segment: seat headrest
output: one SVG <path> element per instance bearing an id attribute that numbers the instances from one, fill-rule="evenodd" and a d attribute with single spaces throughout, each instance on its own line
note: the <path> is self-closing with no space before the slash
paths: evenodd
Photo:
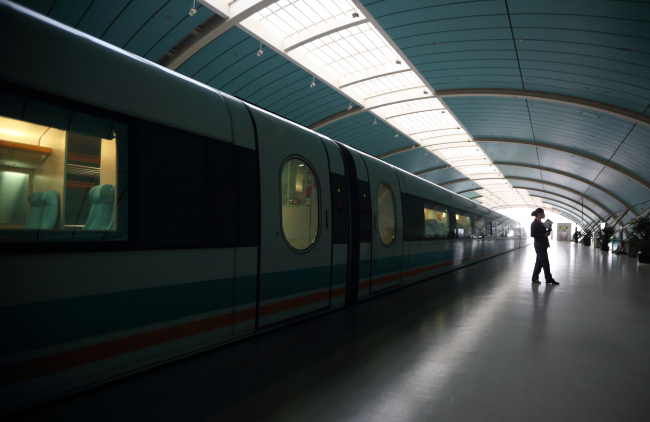
<path id="1" fill-rule="evenodd" d="M 99 185 L 92 188 L 89 193 L 89 197 L 92 204 L 98 204 L 104 202 L 114 202 L 115 189 L 114 185 L 108 184 L 103 185 Z"/>
<path id="2" fill-rule="evenodd" d="M 29 195 L 28 200 L 31 206 L 38 206 L 43 205 L 45 201 L 45 197 L 44 192 L 36 192 Z"/>
<path id="3" fill-rule="evenodd" d="M 114 202 L 115 194 L 115 189 L 114 185 L 107 184 L 105 185 L 101 185 L 100 196 L 102 202 Z"/>

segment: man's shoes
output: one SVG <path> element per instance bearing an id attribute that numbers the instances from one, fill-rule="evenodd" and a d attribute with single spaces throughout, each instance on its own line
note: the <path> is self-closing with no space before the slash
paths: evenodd
<path id="1" fill-rule="evenodd" d="M 532 282 L 533 283 L 541 284 L 542 283 L 538 280 L 540 279 L 533 279 Z"/>
<path id="2" fill-rule="evenodd" d="M 549 280 L 548 281 L 547 279 L 546 284 L 558 285 L 560 284 L 553 279 Z"/>

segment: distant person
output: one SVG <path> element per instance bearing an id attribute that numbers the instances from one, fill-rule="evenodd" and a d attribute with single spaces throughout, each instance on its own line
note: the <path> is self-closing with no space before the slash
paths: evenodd
<path id="1" fill-rule="evenodd" d="M 577 227 L 573 235 L 573 241 L 576 243 L 578 243 L 581 235 L 580 234 L 578 231 Z"/>
<path id="2" fill-rule="evenodd" d="M 532 278 L 532 283 L 540 283 L 539 277 L 542 267 L 544 270 L 544 275 L 547 284 L 557 285 L 560 284 L 553 279 L 550 270 L 550 265 L 548 257 L 547 248 L 550 247 L 548 237 L 552 230 L 546 228 L 542 222 L 542 219 L 545 218 L 544 209 L 538 208 L 530 214 L 535 218 L 531 225 L 531 235 L 534 239 L 534 246 L 537 257 Z"/>

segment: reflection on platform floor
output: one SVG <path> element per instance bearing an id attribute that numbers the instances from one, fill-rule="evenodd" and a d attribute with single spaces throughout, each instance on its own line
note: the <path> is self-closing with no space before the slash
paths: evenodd
<path id="1" fill-rule="evenodd" d="M 530 283 L 535 256 L 532 245 L 363 303 L 100 388 L 21 415 L 20 420 L 64 420 L 303 421 L 650 421 L 650 265 L 639 264 L 632 258 L 566 242 L 551 242 L 549 253 L 552 274 L 560 286 Z"/>

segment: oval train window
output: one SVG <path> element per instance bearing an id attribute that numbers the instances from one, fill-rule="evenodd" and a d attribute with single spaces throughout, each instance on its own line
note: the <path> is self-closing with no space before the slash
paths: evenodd
<path id="1" fill-rule="evenodd" d="M 395 206 L 394 197 L 392 192 L 388 185 L 382 183 L 379 185 L 377 197 L 378 205 L 378 230 L 382 243 L 387 246 L 391 244 L 395 238 Z"/>
<path id="2" fill-rule="evenodd" d="M 281 175 L 282 224 L 284 237 L 290 246 L 298 250 L 308 249 L 316 240 L 319 228 L 319 195 L 316 175 L 307 163 L 299 159 L 290 159 L 284 163 Z"/>

